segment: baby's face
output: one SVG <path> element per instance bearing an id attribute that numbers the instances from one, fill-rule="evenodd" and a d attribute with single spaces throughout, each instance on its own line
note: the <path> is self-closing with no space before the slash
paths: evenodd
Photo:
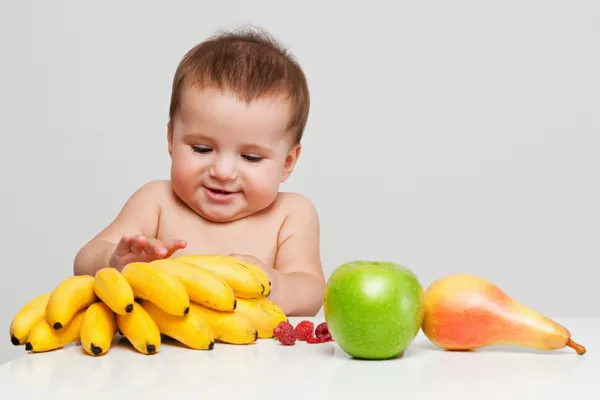
<path id="1" fill-rule="evenodd" d="M 217 222 L 228 222 L 244 217 L 264 209 L 272 203 L 279 190 L 279 186 L 290 174 L 299 154 L 300 146 L 294 144 L 292 133 L 287 130 L 292 111 L 288 102 L 279 97 L 270 97 L 254 101 L 249 105 L 237 99 L 234 94 L 213 89 L 199 90 L 193 87 L 186 87 L 181 94 L 180 108 L 169 129 L 169 150 L 172 159 L 171 180 L 174 191 L 187 205 L 204 218 Z"/>

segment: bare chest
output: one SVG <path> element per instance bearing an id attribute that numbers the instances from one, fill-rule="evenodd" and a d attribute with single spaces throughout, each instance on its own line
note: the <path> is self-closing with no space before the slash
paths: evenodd
<path id="1" fill-rule="evenodd" d="M 270 267 L 274 265 L 277 249 L 279 231 L 283 220 L 275 215 L 268 215 L 257 217 L 253 217 L 227 224 L 216 224 L 206 221 L 190 210 L 179 206 L 163 207 L 163 209 L 158 228 L 158 239 L 162 241 L 183 240 L 187 241 L 187 247 L 174 253 L 173 257 L 186 254 L 200 253 L 207 254 L 228 254 L 233 253 L 248 254 L 256 257 Z"/>

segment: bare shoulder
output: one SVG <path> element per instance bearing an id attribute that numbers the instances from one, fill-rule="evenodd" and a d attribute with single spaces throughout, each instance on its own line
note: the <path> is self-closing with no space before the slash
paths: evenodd
<path id="1" fill-rule="evenodd" d="M 168 196 L 171 184 L 167 181 L 155 180 L 146 183 L 139 187 L 131 194 L 113 221 L 97 235 L 97 238 L 107 240 L 113 243 L 117 243 L 124 234 L 140 234 L 150 237 L 156 237 L 158 223 L 161 210 Z"/>
<path id="2" fill-rule="evenodd" d="M 301 272 L 322 279 L 323 275 L 320 257 L 320 231 L 318 214 L 314 203 L 305 195 L 298 193 L 286 193 L 280 193 L 278 200 L 284 218 L 279 231 L 276 264 L 276 269 L 283 272 Z"/>
<path id="3" fill-rule="evenodd" d="M 153 180 L 146 183 L 137 189 L 136 194 L 140 194 L 146 196 L 168 196 L 171 191 L 171 182 L 168 180 Z"/>
<path id="4" fill-rule="evenodd" d="M 143 219 L 147 219 L 148 222 L 157 220 L 162 209 L 171 202 L 172 194 L 171 183 L 167 180 L 152 180 L 142 185 L 130 196 L 117 219 L 127 219 L 136 218 L 141 224 Z"/>
<path id="5" fill-rule="evenodd" d="M 170 201 L 172 201 L 173 194 L 170 181 L 166 180 L 152 180 L 139 187 L 132 195 L 129 201 L 137 205 L 142 203 L 146 206 L 156 206 L 160 207 L 166 205 Z"/>
<path id="6" fill-rule="evenodd" d="M 303 194 L 295 192 L 280 192 L 277 199 L 277 206 L 288 218 L 291 217 L 295 219 L 300 218 L 318 219 L 318 215 L 317 210 L 312 200 Z"/>
<path id="7" fill-rule="evenodd" d="M 283 217 L 279 236 L 280 244 L 286 241 L 292 236 L 303 235 L 307 235 L 315 237 L 319 237 L 319 217 L 314 203 L 306 196 L 300 193 L 288 192 L 283 192 L 278 195 L 277 202 L 277 206 Z"/>

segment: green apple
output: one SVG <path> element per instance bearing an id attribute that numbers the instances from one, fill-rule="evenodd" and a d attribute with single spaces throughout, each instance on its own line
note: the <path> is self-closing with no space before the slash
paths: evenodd
<path id="1" fill-rule="evenodd" d="M 412 342 L 419 331 L 423 318 L 423 289 L 416 275 L 409 268 L 393 262 L 356 260 L 338 266 L 329 277 L 324 295 L 324 316 L 330 332 L 340 348 L 354 358 L 363 359 L 389 359 L 401 355 Z"/>

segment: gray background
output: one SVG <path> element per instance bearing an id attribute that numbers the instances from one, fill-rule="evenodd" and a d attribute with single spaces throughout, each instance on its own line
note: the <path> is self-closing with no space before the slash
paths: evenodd
<path id="1" fill-rule="evenodd" d="M 302 155 L 295 173 L 283 189 L 306 193 L 318 207 L 322 228 L 322 257 L 327 277 L 338 264 L 357 258 L 397 261 L 415 270 L 424 286 L 448 273 L 469 272 L 486 277 L 514 297 L 550 316 L 600 316 L 600 304 L 597 300 L 600 227 L 599 140 L 600 122 L 600 4 L 596 1 L 493 1 L 361 2 L 354 5 L 339 0 L 285 3 L 278 1 L 78 2 L 4 1 L 0 13 L 0 111 L 2 115 L 2 268 L 0 316 L 6 339 L 0 342 L 0 363 L 22 354 L 24 348 L 13 348 L 7 335 L 11 318 L 27 300 L 50 289 L 72 273 L 72 261 L 78 249 L 112 219 L 132 192 L 148 180 L 169 177 L 166 129 L 171 80 L 178 61 L 188 49 L 218 29 L 249 23 L 264 26 L 288 46 L 306 69 L 312 93 L 312 108 Z"/>

